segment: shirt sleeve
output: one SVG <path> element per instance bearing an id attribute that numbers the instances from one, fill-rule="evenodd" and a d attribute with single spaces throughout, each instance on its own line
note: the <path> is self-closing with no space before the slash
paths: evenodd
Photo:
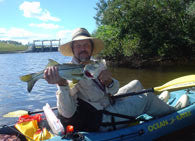
<path id="1" fill-rule="evenodd" d="M 112 86 L 106 87 L 106 92 L 112 94 L 112 95 L 118 92 L 119 88 L 119 84 L 118 80 L 117 80 L 113 78 L 112 79 L 113 81 L 111 85 Z"/>
<path id="2" fill-rule="evenodd" d="M 57 86 L 58 90 L 56 93 L 57 101 L 57 105 L 59 113 L 63 116 L 67 118 L 71 118 L 74 114 L 77 108 L 77 104 L 76 95 L 71 94 L 71 90 L 70 90 L 69 86 Z"/>

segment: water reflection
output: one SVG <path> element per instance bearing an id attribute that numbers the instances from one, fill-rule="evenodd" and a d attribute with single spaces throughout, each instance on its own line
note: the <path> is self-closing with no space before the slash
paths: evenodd
<path id="1" fill-rule="evenodd" d="M 130 81 L 136 79 L 140 80 L 143 85 L 145 88 L 149 88 L 158 86 L 162 85 L 167 82 L 179 77 L 181 77 L 187 75 L 194 74 L 195 70 L 195 65 L 193 66 L 183 66 L 165 67 L 161 67 L 150 69 L 137 69 L 119 68 L 110 68 L 111 71 L 114 77 L 118 79 L 121 85 L 122 86 L 126 84 Z"/>

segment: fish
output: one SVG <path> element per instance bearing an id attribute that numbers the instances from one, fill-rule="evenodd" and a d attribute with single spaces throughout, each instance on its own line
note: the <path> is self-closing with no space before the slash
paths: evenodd
<path id="1" fill-rule="evenodd" d="M 49 59 L 49 63 L 47 64 L 46 68 L 51 66 L 55 66 L 58 68 L 58 72 L 60 77 L 70 81 L 77 82 L 82 79 L 93 79 L 97 78 L 97 74 L 95 73 L 98 73 L 99 65 L 100 67 L 101 62 L 95 61 L 90 61 L 87 65 L 79 64 L 66 63 L 60 64 L 57 62 L 51 59 Z M 44 73 L 45 69 L 41 71 L 36 73 L 31 73 L 20 77 L 20 80 L 24 82 L 27 82 L 27 89 L 29 93 L 30 93 L 34 86 L 36 82 L 40 79 L 44 79 Z"/>

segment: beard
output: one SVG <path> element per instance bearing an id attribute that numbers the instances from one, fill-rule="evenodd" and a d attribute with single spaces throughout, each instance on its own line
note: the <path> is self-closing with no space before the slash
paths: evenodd
<path id="1" fill-rule="evenodd" d="M 81 62 L 88 61 L 89 61 L 91 56 L 89 55 L 87 51 L 82 51 L 81 53 L 80 51 L 78 58 Z"/>

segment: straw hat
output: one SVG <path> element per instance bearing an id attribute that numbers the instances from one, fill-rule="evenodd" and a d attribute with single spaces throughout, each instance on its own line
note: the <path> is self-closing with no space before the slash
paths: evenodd
<path id="1" fill-rule="evenodd" d="M 93 48 L 94 46 L 92 56 L 96 55 L 97 54 L 104 48 L 104 44 L 102 40 L 98 39 L 99 38 L 91 37 L 91 36 L 88 31 L 84 28 L 79 28 L 74 31 L 76 32 L 73 32 L 72 36 L 72 40 L 69 42 L 64 44 L 59 47 L 59 51 L 65 56 L 73 56 L 73 54 L 71 46 L 73 41 L 84 40 L 89 39 L 93 41 Z"/>

